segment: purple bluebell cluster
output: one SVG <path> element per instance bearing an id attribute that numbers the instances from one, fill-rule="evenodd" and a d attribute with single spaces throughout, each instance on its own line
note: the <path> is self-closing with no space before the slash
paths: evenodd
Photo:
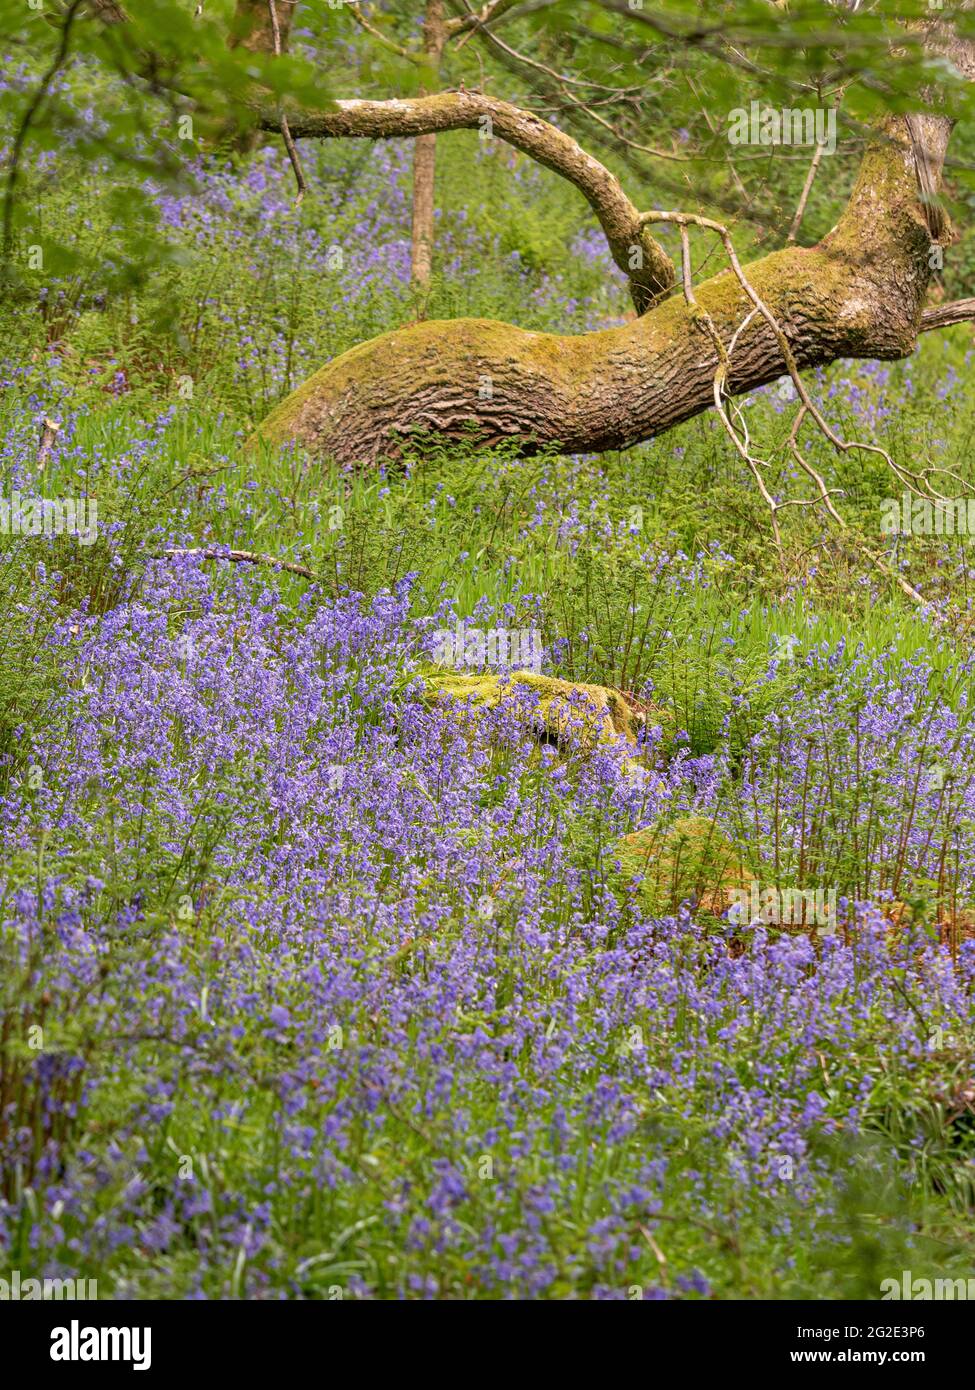
<path id="1" fill-rule="evenodd" d="M 721 807 L 720 766 L 682 753 L 634 781 L 631 746 L 538 748 L 522 691 L 472 722 L 422 697 L 430 621 L 410 617 L 411 578 L 373 598 L 286 597 L 268 577 L 187 559 L 150 565 L 109 612 L 62 615 L 49 634 L 63 683 L 42 727 L 20 729 L 22 752 L 0 803 L 0 911 L 9 995 L 4 1019 L 23 1034 L 18 1066 L 5 1063 L 0 1241 L 14 1263 L 46 1271 L 92 1271 L 113 1291 L 222 1295 L 688 1297 L 710 1292 L 708 1241 L 675 1258 L 665 1284 L 652 1245 L 669 1242 L 673 1215 L 726 1232 L 729 1209 L 743 1227 L 824 1217 L 820 1143 L 865 1131 L 886 1069 L 923 1070 L 933 1031 L 970 1031 L 975 950 L 948 951 L 869 906 L 849 907 L 847 935 L 822 941 L 755 930 L 744 945 L 700 926 L 688 908 L 665 920 L 645 916 L 636 891 L 612 883 L 613 840 L 664 815 Z M 857 712 L 864 740 L 913 715 L 921 679 L 879 687 L 872 707 Z M 745 776 L 764 838 L 777 794 L 753 760 Z M 787 712 L 784 766 L 808 732 Z M 886 799 L 874 814 L 879 833 L 892 833 L 897 809 Z"/>

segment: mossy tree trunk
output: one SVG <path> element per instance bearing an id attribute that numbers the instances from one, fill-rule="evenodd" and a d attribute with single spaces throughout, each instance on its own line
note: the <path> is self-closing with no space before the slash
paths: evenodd
<path id="1" fill-rule="evenodd" d="M 515 438 L 524 452 L 551 445 L 570 451 L 596 451 L 633 445 L 695 415 L 713 403 L 718 354 L 702 320 L 706 310 L 726 346 L 738 331 L 728 384 L 732 393 L 742 393 L 782 376 L 787 368 L 772 330 L 759 314 L 740 332 L 752 305 L 737 278 L 728 270 L 696 287 L 696 310 L 678 294 L 622 327 L 575 336 L 542 335 L 484 319 L 417 324 L 361 344 L 326 366 L 268 416 L 258 434 L 267 441 L 296 441 L 318 456 L 331 456 L 345 464 L 370 464 L 398 453 L 404 435 L 417 430 L 457 439 L 477 437 L 488 443 Z M 894 359 L 912 352 L 921 323 L 932 236 L 918 186 L 916 150 L 919 128 L 895 117 L 866 153 L 849 205 L 836 228 L 817 247 L 779 250 L 745 267 L 745 276 L 783 328 L 800 368 L 821 365 L 842 357 Z M 924 118 L 925 166 L 941 171 L 949 127 L 947 121 Z"/>

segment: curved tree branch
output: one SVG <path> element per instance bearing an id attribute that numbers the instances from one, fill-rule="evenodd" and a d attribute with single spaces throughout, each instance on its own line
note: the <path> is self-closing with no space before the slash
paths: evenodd
<path id="1" fill-rule="evenodd" d="M 675 268 L 669 256 L 640 223 L 639 213 L 613 174 L 568 135 L 540 117 L 501 100 L 480 93 L 460 91 L 406 99 L 378 100 L 339 100 L 327 111 L 290 113 L 291 132 L 298 138 L 360 138 L 375 139 L 416 136 L 466 128 L 481 129 L 505 141 L 569 181 L 585 196 L 602 227 L 615 263 L 629 278 L 637 312 L 643 312 L 655 298 L 675 284 Z M 263 129 L 278 130 L 277 117 L 267 112 L 258 121 Z"/>

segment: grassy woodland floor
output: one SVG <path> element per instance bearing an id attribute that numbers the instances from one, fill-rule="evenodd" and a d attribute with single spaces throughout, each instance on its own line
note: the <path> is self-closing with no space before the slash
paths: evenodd
<path id="1" fill-rule="evenodd" d="M 244 181 L 202 165 L 194 193 L 157 199 L 182 259 L 128 294 L 100 304 L 80 276 L 10 326 L 0 410 L 5 495 L 97 498 L 97 539 L 0 535 L 0 1136 L 2 1264 L 38 1275 L 96 1277 L 102 1297 L 879 1298 L 882 1279 L 967 1277 L 975 1259 L 975 743 L 971 638 L 975 574 L 968 537 L 879 537 L 880 505 L 895 489 L 879 460 L 810 446 L 810 458 L 845 495 L 853 533 L 839 541 L 802 507 L 785 513 L 788 564 L 781 566 L 747 475 L 710 417 L 620 456 L 527 459 L 419 444 L 405 472 L 350 478 L 290 454 L 247 451 L 252 423 L 329 355 L 409 318 L 407 147 L 332 147 L 305 155 L 323 193 L 295 214 L 285 156 L 271 145 L 253 158 Z M 578 205 L 525 163 L 461 135 L 443 156 L 438 276 L 428 314 L 476 313 L 564 331 L 612 321 L 627 311 L 624 289 Z M 811 379 L 833 422 L 847 433 L 970 476 L 975 416 L 970 327 L 932 337 L 904 364 L 842 364 Z M 464 625 L 540 633 L 546 675 L 625 692 L 619 727 L 521 686 L 485 700 L 439 697 L 438 633 Z M 834 924 L 765 923 L 728 907 L 750 885 L 834 894 Z M 90 241 L 109 233 L 96 186 L 52 189 L 47 213 Z M 201 546 L 266 552 L 310 568 L 320 579 L 164 551 Z M 779 442 L 790 427 L 785 392 L 771 388 L 744 405 L 756 437 Z M 858 536 L 884 552 L 930 602 L 919 611 L 857 549 Z M 43 467 L 37 464 L 38 421 L 47 414 L 63 426 Z M 483 161 L 477 201 L 457 195 L 469 160 Z"/>

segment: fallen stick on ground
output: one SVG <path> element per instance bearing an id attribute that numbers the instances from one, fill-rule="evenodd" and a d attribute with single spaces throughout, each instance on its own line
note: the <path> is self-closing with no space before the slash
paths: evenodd
<path id="1" fill-rule="evenodd" d="M 168 548 L 161 553 L 167 557 L 198 556 L 204 559 L 220 559 L 244 563 L 265 564 L 299 575 L 315 582 L 319 582 L 319 576 L 306 567 L 296 563 L 283 560 L 272 555 L 242 550 L 225 550 L 217 548 Z"/>

